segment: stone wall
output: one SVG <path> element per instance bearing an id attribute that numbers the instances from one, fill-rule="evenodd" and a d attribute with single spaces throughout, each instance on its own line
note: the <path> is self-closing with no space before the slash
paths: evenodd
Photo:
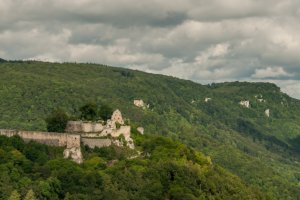
<path id="1" fill-rule="evenodd" d="M 65 147 L 64 154 L 64 158 L 70 158 L 74 161 L 78 163 L 82 163 L 82 159 L 81 148 L 80 149 L 81 141 L 85 145 L 87 145 L 92 148 L 97 147 L 101 147 L 110 146 L 114 144 L 118 146 L 123 146 L 124 142 L 126 141 L 127 146 L 132 149 L 134 149 L 134 145 L 133 140 L 131 137 L 131 126 L 122 126 L 118 129 L 106 128 L 100 133 L 83 133 L 82 135 L 78 134 L 64 133 L 42 132 L 34 131 L 24 131 L 12 130 L 0 129 L 0 135 L 3 135 L 9 137 L 16 135 L 20 136 L 24 141 L 34 141 L 48 145 Z M 97 137 L 104 137 L 110 135 L 117 139 L 112 139 L 94 138 Z M 124 136 L 125 141 L 118 139 L 120 135 Z M 76 129 L 78 124 L 74 123 Z"/>
<path id="2" fill-rule="evenodd" d="M 27 131 L 8 130 L 2 129 L 1 129 L 0 131 L 0 135 L 5 135 L 3 136 L 11 137 L 15 135 L 19 136 L 26 141 L 28 141 L 32 140 L 41 143 L 54 146 L 64 146 L 69 147 L 67 146 L 79 147 L 80 145 L 80 136 L 75 134 L 58 133 L 50 132 Z"/>
<path id="3" fill-rule="evenodd" d="M 131 127 L 129 126 L 121 126 L 120 128 L 116 130 L 111 133 L 112 137 L 118 137 L 122 134 L 124 135 L 125 139 L 130 138 L 131 134 Z"/>
<path id="4" fill-rule="evenodd" d="M 25 131 L 9 130 L 1 129 L 0 131 L 0 135 L 11 137 L 17 135 L 21 137 L 24 141 L 35 141 L 44 144 L 52 146 L 57 146 L 66 147 L 65 151 L 64 152 L 64 157 L 66 158 L 70 158 L 74 161 L 78 163 L 82 163 L 82 156 L 80 146 L 81 135 L 62 133 L 45 132 L 31 131 Z"/>
<path id="5" fill-rule="evenodd" d="M 118 109 L 114 111 L 111 117 L 111 121 L 117 122 L 118 123 L 122 125 L 124 124 L 124 121 L 121 113 L 120 110 L 119 111 Z"/>
<path id="6" fill-rule="evenodd" d="M 81 138 L 81 140 L 84 146 L 85 145 L 86 145 L 90 147 L 91 148 L 100 147 L 98 148 L 102 147 L 112 146 L 110 145 L 112 145 L 112 141 L 109 139 L 105 139 L 89 138 Z"/>
<path id="7" fill-rule="evenodd" d="M 102 123 L 95 122 L 91 122 L 75 121 L 69 121 L 67 124 L 66 130 L 64 130 L 68 133 L 79 133 L 83 132 L 85 133 L 100 132 L 104 129 L 104 125 L 103 127 Z"/>

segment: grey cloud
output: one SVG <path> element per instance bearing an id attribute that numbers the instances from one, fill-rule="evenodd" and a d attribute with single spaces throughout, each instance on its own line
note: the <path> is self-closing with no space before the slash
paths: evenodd
<path id="1" fill-rule="evenodd" d="M 205 83 L 213 81 L 236 80 L 258 80 L 275 81 L 291 94 L 300 98 L 300 93 L 293 93 L 291 84 L 300 85 L 300 58 L 297 54 L 300 50 L 300 34 L 299 12 L 300 3 L 296 0 L 202 0 L 153 0 L 149 1 L 131 0 L 64 0 L 0 0 L 0 57 L 8 59 L 35 59 L 59 61 L 97 62 L 175 76 Z"/>

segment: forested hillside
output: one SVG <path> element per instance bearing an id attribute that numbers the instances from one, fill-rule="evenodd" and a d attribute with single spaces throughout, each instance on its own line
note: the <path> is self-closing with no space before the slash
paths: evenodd
<path id="1" fill-rule="evenodd" d="M 137 148 L 143 152 L 141 156 L 133 159 L 128 159 L 131 150 L 125 148 L 109 147 L 91 149 L 84 147 L 85 160 L 83 164 L 79 165 L 71 161 L 61 158 L 62 148 L 51 147 L 33 142 L 27 144 L 20 138 L 15 136 L 11 138 L 0 136 L 0 167 L 1 171 L 0 178 L 0 199 L 52 199 L 71 199 L 75 200 L 82 199 L 90 200 L 105 199 L 109 200 L 142 199 L 176 199 L 180 200 L 207 199 L 270 199 L 270 197 L 255 188 L 248 187 L 237 177 L 227 172 L 217 165 L 212 164 L 210 159 L 188 147 L 180 143 L 161 137 L 137 136 Z"/>
<path id="2" fill-rule="evenodd" d="M 61 108 L 67 111 L 71 115 L 78 115 L 78 108 L 88 102 L 103 102 L 114 108 L 119 108 L 126 117 L 130 119 L 133 125 L 138 124 L 144 126 L 146 135 L 161 135 L 175 139 L 210 156 L 213 162 L 227 169 L 239 177 L 248 184 L 260 189 L 275 198 L 290 199 L 296 199 L 300 197 L 300 101 L 292 98 L 281 92 L 277 85 L 266 83 L 243 83 L 239 82 L 202 85 L 193 82 L 166 76 L 150 74 L 125 69 L 92 64 L 82 64 L 68 63 L 62 64 L 54 63 L 9 61 L 0 63 L 0 128 L 7 128 L 33 130 L 46 130 L 45 120 L 54 109 Z M 139 108 L 133 105 L 133 99 L 143 99 L 150 107 L 146 109 Z M 243 100 L 250 100 L 250 108 L 243 107 L 238 103 Z M 270 117 L 266 117 L 265 110 L 270 109 Z M 206 102 L 205 102 L 205 98 L 212 98 Z"/>

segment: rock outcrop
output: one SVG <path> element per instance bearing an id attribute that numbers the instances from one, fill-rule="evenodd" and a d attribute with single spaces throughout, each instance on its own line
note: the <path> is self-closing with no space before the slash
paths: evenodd
<path id="1" fill-rule="evenodd" d="M 268 117 L 270 117 L 270 109 L 266 109 L 265 111 L 265 115 Z"/>
<path id="2" fill-rule="evenodd" d="M 208 102 L 212 100 L 211 98 L 206 97 L 204 101 L 207 103 Z"/>
<path id="3" fill-rule="evenodd" d="M 143 135 L 144 133 L 144 128 L 142 127 L 138 127 L 137 130 L 139 133 Z"/>
<path id="4" fill-rule="evenodd" d="M 249 108 L 250 108 L 250 101 L 246 100 L 247 101 L 240 101 L 240 103 L 238 103 L 244 107 Z"/>
<path id="5" fill-rule="evenodd" d="M 149 104 L 145 104 L 143 100 L 141 99 L 136 99 L 138 100 L 134 100 L 133 102 L 135 106 L 145 109 L 150 107 L 150 105 Z"/>

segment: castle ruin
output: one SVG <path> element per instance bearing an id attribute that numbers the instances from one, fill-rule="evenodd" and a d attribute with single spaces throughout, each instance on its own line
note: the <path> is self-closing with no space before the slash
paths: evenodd
<path id="1" fill-rule="evenodd" d="M 0 135 L 11 137 L 17 135 L 22 138 L 26 142 L 31 140 L 48 145 L 55 146 L 65 147 L 64 154 L 64 158 L 70 158 L 77 163 L 82 163 L 83 159 L 81 151 L 81 144 L 89 146 L 90 148 L 110 146 L 113 145 L 120 146 L 124 146 L 125 142 L 128 148 L 134 149 L 134 145 L 133 140 L 131 137 L 131 127 L 123 124 L 125 124 L 120 111 L 116 109 L 113 113 L 110 119 L 105 122 L 103 121 L 97 122 L 69 121 L 66 128 L 65 133 L 42 132 L 34 131 L 24 131 L 12 130 L 0 129 Z M 110 138 L 106 138 L 110 135 Z M 121 135 L 124 138 L 120 138 Z"/>

